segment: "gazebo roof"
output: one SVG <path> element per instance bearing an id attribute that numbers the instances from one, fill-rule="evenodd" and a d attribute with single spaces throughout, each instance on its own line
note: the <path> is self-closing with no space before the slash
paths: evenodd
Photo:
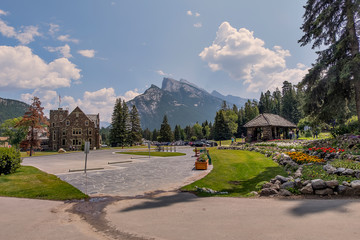
<path id="1" fill-rule="evenodd" d="M 283 127 L 287 127 L 296 128 L 297 126 L 293 123 L 278 115 L 274 114 L 265 113 L 259 115 L 245 124 L 244 127 L 248 128 L 251 127 L 261 127 L 270 126 Z"/>

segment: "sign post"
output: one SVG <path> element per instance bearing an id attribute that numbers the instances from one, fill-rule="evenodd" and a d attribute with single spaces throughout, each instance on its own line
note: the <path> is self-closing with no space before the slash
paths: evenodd
<path id="1" fill-rule="evenodd" d="M 90 142 L 85 141 L 84 149 L 85 157 L 85 166 L 84 171 L 86 174 L 87 164 L 87 154 L 89 153 L 90 149 Z"/>
<path id="2" fill-rule="evenodd" d="M 150 147 L 150 142 L 146 143 L 148 144 L 149 158 L 150 158 L 150 149 L 151 145 Z"/>

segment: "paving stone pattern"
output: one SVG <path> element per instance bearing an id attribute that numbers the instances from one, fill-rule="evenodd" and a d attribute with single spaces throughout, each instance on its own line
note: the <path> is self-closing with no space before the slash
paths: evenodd
<path id="1" fill-rule="evenodd" d="M 118 168 L 95 171 L 88 171 L 87 174 L 81 172 L 77 173 L 57 174 L 59 178 L 71 184 L 85 193 L 92 195 L 106 195 L 129 196 L 141 195 L 146 192 L 150 192 L 158 190 L 171 190 L 179 187 L 183 185 L 191 179 L 197 178 L 201 175 L 204 175 L 204 171 L 198 171 L 194 170 L 194 166 L 195 158 L 191 156 L 194 155 L 192 148 L 182 148 L 181 152 L 188 153 L 184 156 L 172 157 L 151 157 L 150 159 L 142 156 L 132 156 L 140 160 L 129 163 L 123 163 L 115 164 L 111 165 Z"/>

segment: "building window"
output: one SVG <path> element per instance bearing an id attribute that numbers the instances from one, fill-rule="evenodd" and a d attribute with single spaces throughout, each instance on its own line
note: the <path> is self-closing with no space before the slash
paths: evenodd
<path id="1" fill-rule="evenodd" d="M 55 122 L 57 120 L 58 116 L 56 115 L 54 116 Z"/>
<path id="2" fill-rule="evenodd" d="M 66 130 L 63 130 L 62 135 L 65 136 L 66 134 Z"/>
<path id="3" fill-rule="evenodd" d="M 52 127 L 55 127 L 55 123 L 52 123 Z"/>
<path id="4" fill-rule="evenodd" d="M 88 126 L 89 125 L 89 121 L 87 120 L 85 120 L 85 126 Z"/>
<path id="5" fill-rule="evenodd" d="M 74 113 L 76 114 L 76 118 L 80 117 L 79 116 L 79 112 Z"/>
<path id="6" fill-rule="evenodd" d="M 73 135 L 81 135 L 82 133 L 82 129 L 80 128 L 73 128 L 72 131 Z"/>
<path id="7" fill-rule="evenodd" d="M 66 120 L 66 126 L 69 126 L 70 125 L 70 121 L 68 120 Z"/>
<path id="8" fill-rule="evenodd" d="M 64 139 L 62 139 L 62 144 L 63 146 L 66 145 L 66 140 Z"/>
<path id="9" fill-rule="evenodd" d="M 92 135 L 92 129 L 90 127 L 88 130 L 88 135 Z"/>
<path id="10" fill-rule="evenodd" d="M 74 146 L 80 146 L 82 142 L 81 139 L 73 139 L 72 142 Z"/>

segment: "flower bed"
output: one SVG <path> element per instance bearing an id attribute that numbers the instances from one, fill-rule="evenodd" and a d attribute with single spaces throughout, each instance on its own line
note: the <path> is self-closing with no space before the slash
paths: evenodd
<path id="1" fill-rule="evenodd" d="M 325 161 L 325 160 L 320 158 L 316 156 L 311 156 L 305 153 L 299 152 L 287 152 L 286 154 L 293 160 L 297 163 L 299 164 L 310 163 L 324 163 Z"/>
<path id="2" fill-rule="evenodd" d="M 333 153 L 342 152 L 346 151 L 343 149 L 339 149 L 341 148 L 336 149 L 331 147 L 317 147 L 319 148 L 314 147 L 312 148 L 307 149 L 311 152 L 312 151 L 327 153 Z"/>

